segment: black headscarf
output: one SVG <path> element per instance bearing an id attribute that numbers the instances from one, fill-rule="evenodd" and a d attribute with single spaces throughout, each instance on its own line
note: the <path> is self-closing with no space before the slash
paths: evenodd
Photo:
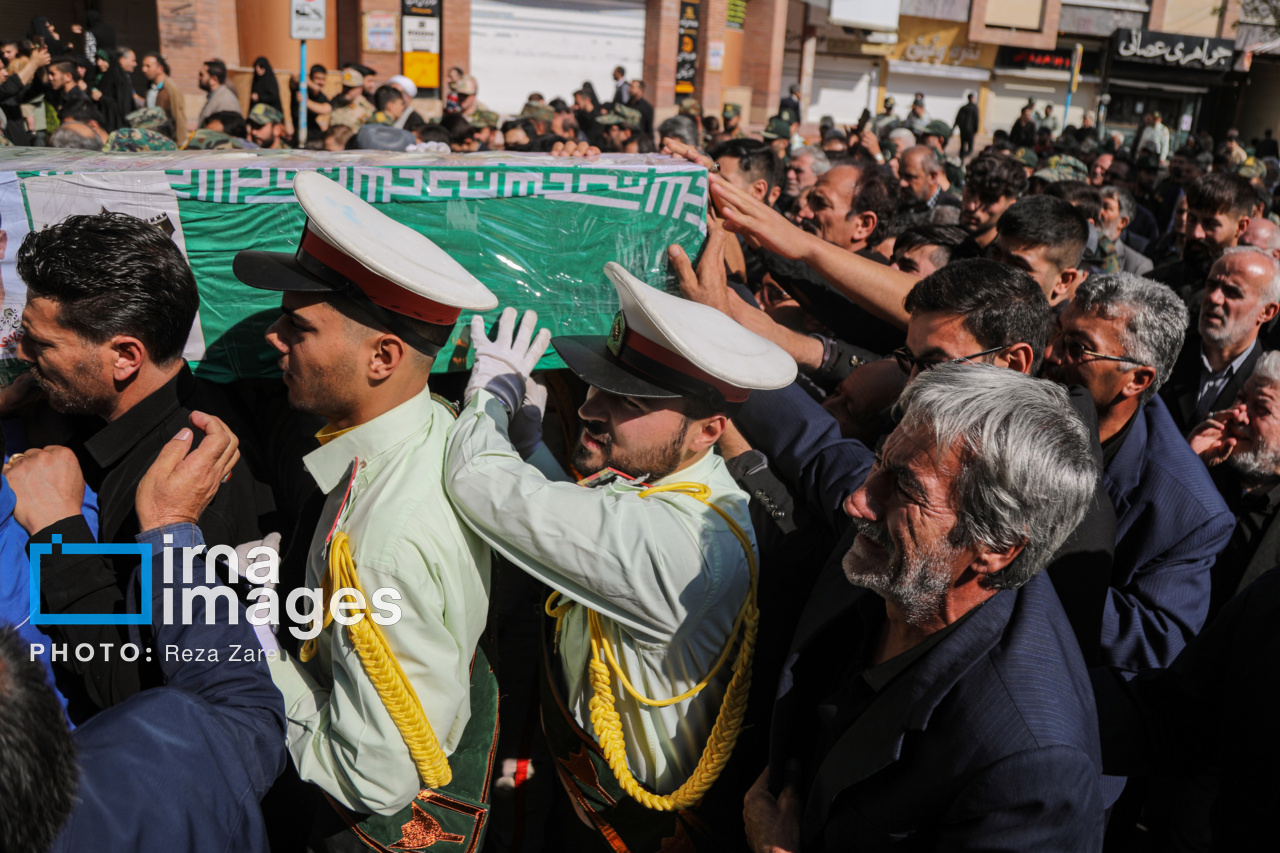
<path id="1" fill-rule="evenodd" d="M 93 34 L 97 49 L 105 51 L 109 55 L 114 54 L 117 46 L 116 41 L 116 34 L 114 28 L 103 20 L 99 12 L 91 10 L 85 13 L 83 20 L 83 26 L 85 30 Z"/>
<path id="2" fill-rule="evenodd" d="M 593 84 L 589 81 L 585 81 L 581 89 L 586 92 L 591 102 L 593 114 L 599 112 L 601 108 L 601 103 L 595 91 Z"/>
<path id="3" fill-rule="evenodd" d="M 253 78 L 251 88 L 251 104 L 263 104 L 271 106 L 283 112 L 278 83 L 270 63 L 266 57 L 260 56 L 254 62 L 255 69 L 260 67 L 265 69 L 264 73 L 260 75 L 255 72 Z M 256 94 L 256 99 L 252 96 Z"/>
<path id="4" fill-rule="evenodd" d="M 105 58 L 108 63 L 108 69 L 99 76 L 96 86 L 103 95 L 97 102 L 107 124 L 104 128 L 109 132 L 119 129 L 127 124 L 125 117 L 134 109 L 133 102 L 134 93 L 132 82 L 119 64 L 119 59 L 115 52 L 108 53 L 100 49 L 97 56 Z"/>
<path id="5" fill-rule="evenodd" d="M 43 16 L 34 16 L 30 23 L 26 38 L 33 41 L 42 41 L 49 51 L 52 57 L 58 57 L 68 52 L 68 48 L 61 39 L 54 37 L 53 33 L 54 29 L 48 18 Z"/>

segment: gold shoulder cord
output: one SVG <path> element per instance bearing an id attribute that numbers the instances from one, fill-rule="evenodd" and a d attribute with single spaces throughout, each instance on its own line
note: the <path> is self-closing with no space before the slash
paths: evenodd
<path id="1" fill-rule="evenodd" d="M 360 619 L 347 627 L 349 637 L 369 678 L 407 746 L 425 787 L 436 790 L 451 782 L 451 768 L 411 683 L 401 668 L 380 627 L 371 618 L 365 593 L 360 584 L 347 534 L 340 531 L 335 533 L 331 542 L 327 572 L 323 581 L 323 601 L 330 602 L 335 589 L 352 588 L 360 592 L 366 603 Z M 300 659 L 304 662 L 311 660 L 317 651 L 317 637 L 306 641 L 300 651 Z M 331 608 L 326 608 L 321 629 L 327 628 L 332 620 Z"/>
<path id="2" fill-rule="evenodd" d="M 589 702 L 591 723 L 600 746 L 618 782 L 628 795 L 650 809 L 665 811 L 682 810 L 696 805 L 719 777 L 735 746 L 744 720 L 751 680 L 752 662 L 758 627 L 757 586 L 757 563 L 749 537 L 739 524 L 726 512 L 709 500 L 711 491 L 705 484 L 684 482 L 650 488 L 640 493 L 641 499 L 662 492 L 685 494 L 704 503 L 724 519 L 745 551 L 750 573 L 750 588 L 721 654 L 709 673 L 696 685 L 678 696 L 661 700 L 649 699 L 635 690 L 620 668 L 611 644 L 605 635 L 599 613 L 587 610 L 592 653 L 589 665 L 593 696 Z M 666 707 L 693 697 L 707 686 L 725 663 L 740 629 L 742 639 L 722 705 L 698 764 L 688 779 L 672 794 L 664 796 L 649 792 L 635 780 L 627 763 L 625 742 L 610 683 L 610 667 L 629 695 L 642 704 L 652 707 Z M 549 596 L 545 606 L 547 614 L 557 619 L 557 636 L 563 618 L 575 602 L 552 606 L 558 594 Z"/>

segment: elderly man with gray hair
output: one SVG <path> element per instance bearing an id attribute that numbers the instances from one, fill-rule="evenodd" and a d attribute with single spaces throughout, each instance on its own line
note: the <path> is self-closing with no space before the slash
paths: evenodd
<path id="1" fill-rule="evenodd" d="M 826 151 L 814 146 L 805 146 L 792 151 L 786 171 L 786 194 L 797 198 L 803 190 L 813 186 L 819 177 L 829 171 L 831 167 Z"/>
<path id="2" fill-rule="evenodd" d="M 932 212 L 939 207 L 952 207 L 959 211 L 961 200 L 954 194 L 944 189 L 943 163 L 935 149 L 928 146 L 914 146 L 899 154 L 898 161 L 898 179 L 902 191 L 900 214 L 908 216 L 912 222 L 925 223 L 932 221 Z"/>
<path id="3" fill-rule="evenodd" d="M 1175 422 L 1184 434 L 1203 421 L 1209 413 L 1232 406 L 1265 347 L 1259 335 L 1280 312 L 1280 262 L 1269 252 L 1252 247 L 1237 246 L 1227 249 L 1211 268 L 1200 300 L 1197 333 L 1189 335 L 1169 380 L 1160 392 Z"/>
<path id="4" fill-rule="evenodd" d="M 1126 230 L 1136 214 L 1137 204 L 1132 194 L 1126 189 L 1111 185 L 1105 185 L 1099 188 L 1102 199 L 1102 205 L 1096 226 L 1099 231 L 1113 242 L 1121 271 L 1138 275 L 1144 275 L 1153 269 L 1153 262 L 1139 251 L 1122 240 Z"/>
<path id="5" fill-rule="evenodd" d="M 1206 621 L 1210 586 L 1209 569 L 1230 536 L 1235 522 L 1201 462 L 1184 439 L 1157 390 L 1170 376 L 1188 325 L 1188 310 L 1167 286 L 1126 273 L 1089 276 L 1060 316 L 1058 328 L 1045 353 L 1045 375 L 1064 383 L 1087 387 L 1097 408 L 1104 461 L 1104 481 L 1116 511 L 1117 535 L 1112 581 L 1103 617 L 1102 654 L 1105 664 L 1131 672 L 1168 665 Z"/>
<path id="6" fill-rule="evenodd" d="M 902 420 L 885 443 L 867 480 L 844 504 L 859 534 L 849 552 L 826 566 L 814 587 L 780 683 L 769 766 L 747 797 L 744 813 L 748 837 L 755 850 L 880 848 L 893 839 L 912 838 L 914 849 L 1101 850 L 1103 826 L 1099 745 L 1091 689 L 1078 645 L 1050 583 L 1039 572 L 1085 514 L 1098 475 L 1087 429 L 1060 386 L 992 365 L 949 363 L 918 375 L 898 402 Z"/>
<path id="7" fill-rule="evenodd" d="M 1274 566 L 1280 565 L 1280 524 L 1276 524 L 1280 501 L 1280 351 L 1262 353 L 1236 400 L 1223 410 L 1213 412 L 1189 437 L 1191 447 L 1211 469 L 1212 477 L 1237 520 L 1236 532 L 1211 568 L 1212 590 L 1208 619 L 1211 623 L 1225 603 Z"/>

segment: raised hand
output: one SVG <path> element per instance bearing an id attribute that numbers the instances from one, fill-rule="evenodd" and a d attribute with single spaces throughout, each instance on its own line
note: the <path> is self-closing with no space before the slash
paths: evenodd
<path id="1" fill-rule="evenodd" d="M 1192 431 L 1188 438 L 1191 448 L 1209 466 L 1215 466 L 1226 460 L 1234 450 L 1238 440 L 1231 434 L 1231 426 L 1236 423 L 1247 423 L 1247 415 L 1245 403 L 1240 401 L 1231 408 L 1211 413 L 1209 417 Z"/>
<path id="2" fill-rule="evenodd" d="M 190 419 L 192 426 L 206 433 L 198 447 L 192 449 L 193 431 L 184 427 L 165 445 L 140 482 L 136 494 L 136 507 L 140 529 L 144 531 L 175 523 L 196 523 L 215 495 L 220 485 L 228 480 L 239 458 L 238 439 L 220 419 L 201 412 L 192 412 Z"/>

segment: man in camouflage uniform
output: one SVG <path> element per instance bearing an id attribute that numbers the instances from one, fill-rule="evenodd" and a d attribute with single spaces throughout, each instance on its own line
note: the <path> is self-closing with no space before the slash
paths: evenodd
<path id="1" fill-rule="evenodd" d="M 373 116 L 375 109 L 364 96 L 364 79 L 362 74 L 354 69 L 348 68 L 343 71 L 342 80 L 343 89 L 341 94 L 333 99 L 334 108 L 330 116 L 330 127 L 344 125 L 356 130 Z"/>
<path id="2" fill-rule="evenodd" d="M 763 139 L 770 144 L 778 158 L 784 162 L 788 159 L 791 147 L 790 136 L 790 123 L 787 117 L 781 116 L 771 118 L 762 134 Z"/>
<path id="3" fill-rule="evenodd" d="M 958 157 L 946 154 L 945 149 L 953 133 L 953 128 L 942 120 L 934 120 L 929 122 L 919 136 L 921 144 L 936 150 L 939 160 L 943 163 L 946 182 L 943 191 L 952 190 L 957 196 L 962 193 L 964 181 L 964 166 Z"/>
<path id="4" fill-rule="evenodd" d="M 474 138 L 480 145 L 479 151 L 492 150 L 492 141 L 494 132 L 500 127 L 500 118 L 498 114 L 490 110 L 477 110 L 471 120 L 471 124 L 478 129 Z"/>
<path id="5" fill-rule="evenodd" d="M 128 127 L 136 129 L 149 130 L 174 139 L 174 129 L 167 113 L 159 107 L 145 107 L 128 113 L 125 117 Z"/>
<path id="6" fill-rule="evenodd" d="M 102 150 L 107 152 L 177 151 L 177 146 L 174 141 L 152 130 L 136 128 L 121 128 L 110 134 Z"/>
<path id="7" fill-rule="evenodd" d="M 722 115 L 722 123 L 724 132 L 732 134 L 731 139 L 738 139 L 745 138 L 746 135 L 740 126 L 741 122 L 741 105 L 731 103 L 727 103 L 723 106 Z"/>
<path id="8" fill-rule="evenodd" d="M 228 150 L 244 147 L 235 145 L 236 140 L 228 134 L 204 128 L 195 131 L 185 147 L 185 150 Z"/>
<path id="9" fill-rule="evenodd" d="M 895 99 L 891 97 L 885 97 L 883 104 L 883 112 L 875 117 L 872 124 L 872 129 L 879 138 L 883 140 L 889 132 L 900 125 L 900 121 L 894 113 Z"/>
<path id="10" fill-rule="evenodd" d="M 287 134 L 282 113 L 275 107 L 265 104 L 256 104 L 250 111 L 247 117 L 249 138 L 263 149 L 274 149 L 281 150 L 290 148 L 284 138 Z"/>
<path id="11" fill-rule="evenodd" d="M 640 132 L 642 117 L 638 111 L 624 104 L 614 102 L 608 112 L 596 118 L 596 122 L 604 128 L 605 137 L 614 147 L 617 152 L 625 153 L 627 143 L 631 141 L 632 137 Z"/>
<path id="12" fill-rule="evenodd" d="M 1024 168 L 1028 178 L 1039 168 L 1039 157 L 1032 148 L 1024 147 L 1018 147 L 1012 151 L 1010 156 L 1021 164 Z"/>
<path id="13" fill-rule="evenodd" d="M 535 123 L 535 127 L 539 136 L 551 132 L 551 127 L 555 117 L 555 111 L 549 105 L 530 102 L 526 102 L 520 113 L 520 117 L 532 119 Z"/>
<path id="14" fill-rule="evenodd" d="M 700 130 L 702 126 L 702 109 L 699 101 L 693 98 L 686 98 L 679 103 L 679 114 L 690 117 L 697 123 Z"/>

